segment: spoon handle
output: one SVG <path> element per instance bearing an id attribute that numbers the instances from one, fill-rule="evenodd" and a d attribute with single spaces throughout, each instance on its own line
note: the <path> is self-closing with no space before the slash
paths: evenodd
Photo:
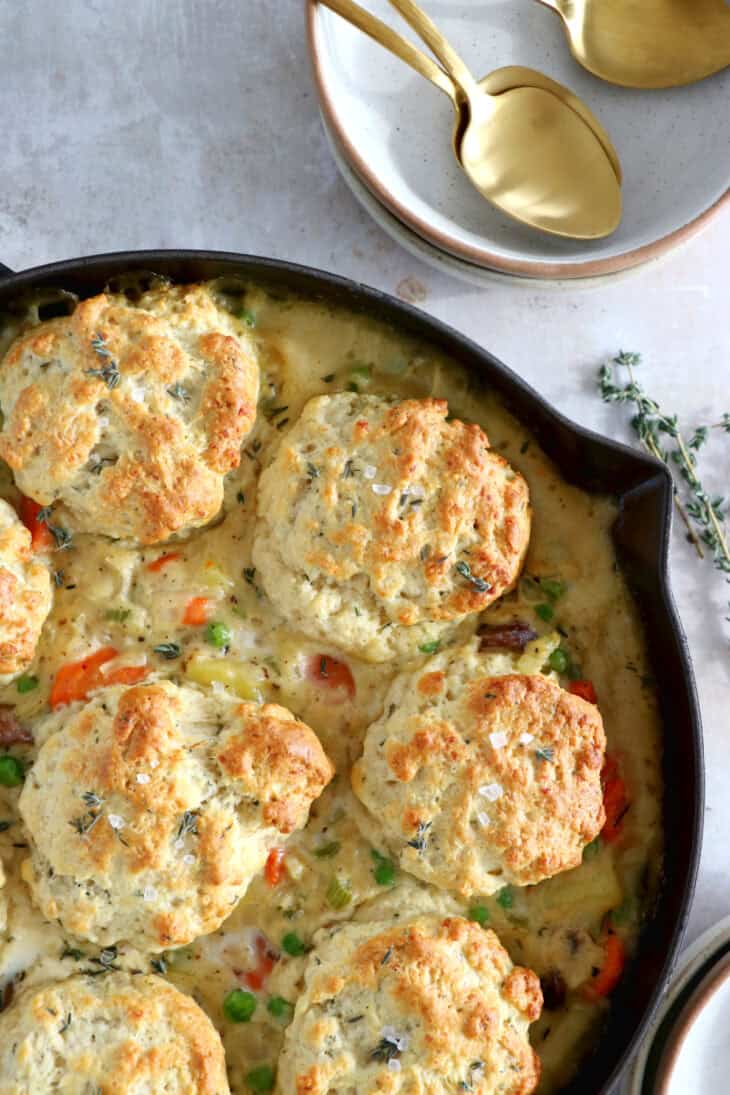
<path id="1" fill-rule="evenodd" d="M 456 87 L 467 99 L 479 92 L 475 81 L 465 64 L 425 12 L 412 0 L 390 0 L 392 5 L 415 31 L 433 53 L 451 78 Z"/>
<path id="2" fill-rule="evenodd" d="M 333 11 L 407 64 L 422 76 L 448 95 L 451 101 L 455 103 L 456 94 L 453 84 L 442 68 L 381 20 L 361 7 L 352 0 L 317 0 L 325 7 Z"/>

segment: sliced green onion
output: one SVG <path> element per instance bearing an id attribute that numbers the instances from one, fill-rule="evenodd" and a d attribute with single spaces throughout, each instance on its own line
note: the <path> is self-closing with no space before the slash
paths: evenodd
<path id="1" fill-rule="evenodd" d="M 473 905 L 468 910 L 468 919 L 477 923 L 483 928 L 490 918 L 489 909 L 483 905 Z"/>
<path id="2" fill-rule="evenodd" d="M 541 619 L 546 622 L 548 622 L 552 620 L 554 616 L 554 608 L 549 604 L 545 603 L 543 604 L 539 604 L 534 607 L 535 614 Z"/>
<path id="3" fill-rule="evenodd" d="M 540 580 L 540 588 L 548 599 L 552 601 L 556 601 L 565 594 L 567 588 L 566 583 L 558 579 L 544 578 Z"/>
<path id="4" fill-rule="evenodd" d="M 437 653 L 440 648 L 440 640 L 434 640 L 429 642 L 424 643 L 419 646 L 419 651 L 424 654 L 431 655 Z"/>

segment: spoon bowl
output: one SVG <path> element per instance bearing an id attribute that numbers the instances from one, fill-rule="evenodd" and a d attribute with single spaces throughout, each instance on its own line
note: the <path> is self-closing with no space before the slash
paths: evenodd
<path id="1" fill-rule="evenodd" d="M 622 86 L 649 89 L 684 85 L 703 79 L 730 65 L 730 4 L 723 0 L 631 0 L 538 0 L 560 16 L 574 58 L 586 69 L 603 80 Z"/>
<path id="2" fill-rule="evenodd" d="M 353 0 L 319 0 L 415 69 L 449 97 L 456 114 L 452 143 L 455 157 L 477 190 L 502 211 L 522 223 L 554 235 L 583 239 L 602 238 L 614 231 L 621 218 L 621 167 L 609 136 L 584 103 L 559 84 L 540 73 L 516 65 L 498 70 L 477 83 L 462 61 L 423 11 L 411 0 L 390 0 L 439 60 L 438 64 Z"/>

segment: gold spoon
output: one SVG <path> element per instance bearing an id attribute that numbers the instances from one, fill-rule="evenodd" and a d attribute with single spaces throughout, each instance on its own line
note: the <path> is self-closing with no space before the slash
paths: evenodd
<path id="1" fill-rule="evenodd" d="M 618 85 L 641 88 L 662 88 L 687 84 L 700 80 L 730 65 L 730 5 L 723 0 L 574 0 L 539 0 L 545 5 L 560 14 L 572 53 L 579 63 L 599 78 Z"/>
<path id="2" fill-rule="evenodd" d="M 448 95 L 457 113 L 453 147 L 458 161 L 479 191 L 498 207 L 516 219 L 554 234 L 579 238 L 598 238 L 612 232 L 620 219 L 621 205 L 619 160 L 604 129 L 578 99 L 581 110 L 562 100 L 562 92 L 575 97 L 537 72 L 541 86 L 513 86 L 514 73 L 533 72 L 511 67 L 490 75 L 478 86 L 455 53 L 415 4 L 391 1 L 431 47 L 438 43 L 437 56 L 449 74 L 392 29 L 351 0 L 319 0 L 410 65 Z M 485 93 L 482 85 L 494 82 Z M 594 121 L 599 133 L 593 131 Z"/>
<path id="3" fill-rule="evenodd" d="M 457 115 L 453 140 L 455 155 L 459 158 L 460 135 L 466 123 L 466 106 L 448 77 L 438 65 L 385 23 L 351 0 L 319 0 L 323 5 L 334 11 L 403 61 L 449 96 Z M 519 86 L 541 87 L 552 92 L 570 106 L 596 134 L 613 166 L 618 181 L 622 182 L 622 170 L 617 152 L 606 130 L 585 103 L 563 85 L 535 69 L 513 65 L 494 70 L 479 81 L 479 86 L 491 95 L 497 95 Z"/>

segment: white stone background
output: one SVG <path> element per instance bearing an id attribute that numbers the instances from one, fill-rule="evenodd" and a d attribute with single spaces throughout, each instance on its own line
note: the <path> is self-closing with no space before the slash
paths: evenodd
<path id="1" fill-rule="evenodd" d="M 393 292 L 405 277 L 416 278 L 425 288 L 424 308 L 489 348 L 573 419 L 610 435 L 628 438 L 623 415 L 598 400 L 594 382 L 598 364 L 622 348 L 642 351 L 645 386 L 690 427 L 730 410 L 730 213 L 726 208 L 704 233 L 659 265 L 599 289 L 471 288 L 432 271 L 394 244 L 363 212 L 338 176 L 321 130 L 305 44 L 302 0 L 65 0 L 0 0 L 2 152 L 0 156 L 0 260 L 15 269 L 82 254 L 131 248 L 202 247 L 270 255 L 328 269 Z M 693 655 L 704 718 L 707 773 L 707 807 L 704 852 L 688 940 L 730 911 L 730 834 L 729 629 L 724 621 L 730 589 L 708 563 L 700 566 L 676 526 L 672 562 L 673 585 Z M 703 460 L 712 486 L 730 494 L 730 436 L 716 437 Z"/>

